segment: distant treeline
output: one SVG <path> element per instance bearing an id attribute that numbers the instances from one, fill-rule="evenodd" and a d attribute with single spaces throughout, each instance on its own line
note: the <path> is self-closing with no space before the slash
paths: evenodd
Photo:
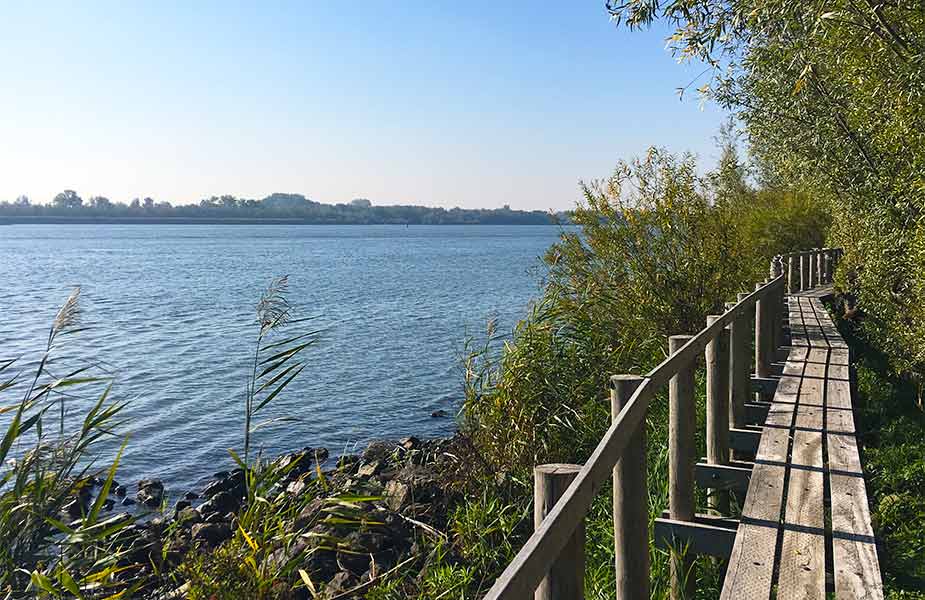
<path id="1" fill-rule="evenodd" d="M 348 204 L 324 204 L 313 201 L 300 194 L 275 193 L 260 200 L 239 198 L 227 195 L 200 200 L 199 204 L 174 206 L 170 203 L 149 198 L 135 199 L 129 204 L 111 201 L 99 195 L 85 200 L 71 189 L 57 194 L 50 204 L 33 204 L 25 195 L 12 202 L 0 202 L 0 223 L 49 222 L 208 222 L 248 222 L 330 224 L 510 224 L 536 225 L 556 223 L 557 217 L 548 212 L 511 210 L 508 206 L 498 209 L 449 209 L 418 206 L 375 206 L 367 199 L 356 199 Z M 566 215 L 558 215 L 561 221 Z"/>

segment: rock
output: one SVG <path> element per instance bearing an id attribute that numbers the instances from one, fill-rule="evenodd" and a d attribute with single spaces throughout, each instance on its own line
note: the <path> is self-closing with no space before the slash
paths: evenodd
<path id="1" fill-rule="evenodd" d="M 200 523 L 193 525 L 191 532 L 192 539 L 197 542 L 203 542 L 211 546 L 215 546 L 226 540 L 231 538 L 232 532 L 228 525 L 223 523 Z"/>
<path id="2" fill-rule="evenodd" d="M 357 471 L 357 476 L 362 477 L 369 477 L 374 475 L 381 470 L 381 461 L 375 459 L 374 461 L 361 465 Z"/>
<path id="3" fill-rule="evenodd" d="M 413 436 L 409 436 L 399 440 L 399 446 L 406 450 L 412 450 L 420 447 L 421 443 L 419 439 Z"/>
<path id="4" fill-rule="evenodd" d="M 154 479 L 144 479 L 138 482 L 138 491 L 135 496 L 138 502 L 150 508 L 154 508 L 160 506 L 163 500 L 164 485 L 160 480 Z"/>
<path id="5" fill-rule="evenodd" d="M 447 412 L 446 411 L 441 409 L 442 410 L 436 410 L 431 413 L 431 417 L 434 418 L 441 418 L 446 416 Z"/>
<path id="6" fill-rule="evenodd" d="M 399 511 L 412 500 L 412 487 L 408 484 L 394 479 L 387 482 L 384 492 L 386 497 L 386 503 L 389 508 L 394 511 Z"/>
<path id="7" fill-rule="evenodd" d="M 200 506 L 200 510 L 203 515 L 211 513 L 218 513 L 223 514 L 236 511 L 239 507 L 239 500 L 227 491 L 223 491 L 218 493 Z"/>
<path id="8" fill-rule="evenodd" d="M 290 494 L 294 495 L 298 495 L 303 492 L 307 485 L 303 479 L 297 479 L 297 480 L 290 482 L 285 490 Z"/>
<path id="9" fill-rule="evenodd" d="M 114 506 L 115 502 L 112 498 L 108 498 L 103 501 L 102 508 L 103 510 L 108 511 L 112 510 Z"/>
<path id="10" fill-rule="evenodd" d="M 395 451 L 396 447 L 393 442 L 381 441 L 377 441 L 369 444 L 362 456 L 363 461 L 367 463 L 375 461 L 387 461 L 392 457 Z"/>
<path id="11" fill-rule="evenodd" d="M 213 478 L 215 479 L 222 480 L 228 478 L 229 476 L 230 475 L 228 471 L 220 471 L 213 474 Z"/>
<path id="12" fill-rule="evenodd" d="M 228 492 L 235 496 L 243 497 L 245 493 L 245 477 L 244 472 L 240 469 L 236 469 L 224 477 L 211 482 L 207 486 L 204 490 L 202 495 L 207 498 L 210 498 L 221 492 Z"/>
<path id="13" fill-rule="evenodd" d="M 132 498 L 128 497 L 124 497 L 121 501 L 120 503 L 124 506 L 130 506 L 135 504 L 136 502 Z"/>
<path id="14" fill-rule="evenodd" d="M 358 585 L 358 580 L 356 576 L 348 571 L 340 571 L 326 584 L 323 597 L 326 598 L 332 598 L 336 596 L 352 589 Z"/>
<path id="15" fill-rule="evenodd" d="M 203 516 L 203 522 L 208 523 L 221 523 L 224 519 L 224 515 L 218 512 L 214 512 L 207 515 Z"/>
<path id="16" fill-rule="evenodd" d="M 299 532 L 313 525 L 318 518 L 319 514 L 325 503 L 324 498 L 315 498 L 301 510 L 293 522 L 293 532 Z"/>
<path id="17" fill-rule="evenodd" d="M 186 507 L 177 512 L 175 519 L 180 526 L 190 527 L 203 521 L 202 515 L 197 509 L 190 507 Z"/>
<path id="18" fill-rule="evenodd" d="M 191 501 L 181 499 L 176 502 L 174 509 L 174 518 L 177 519 L 180 512 L 187 508 L 191 507 Z"/>
<path id="19" fill-rule="evenodd" d="M 371 560 L 369 554 L 352 552 L 353 551 L 338 551 L 336 555 L 337 566 L 341 569 L 356 575 L 360 575 L 368 570 L 370 565 Z"/>
<path id="20" fill-rule="evenodd" d="M 194 492 L 190 491 L 189 491 L 185 493 L 183 498 L 186 500 L 191 501 L 199 499 L 199 495 Z"/>
<path id="21" fill-rule="evenodd" d="M 84 514 L 86 506 L 79 498 L 75 498 L 63 505 L 61 510 L 71 519 L 78 519 Z"/>
<path id="22" fill-rule="evenodd" d="M 137 487 L 138 490 L 146 489 L 150 488 L 155 489 L 159 489 L 163 492 L 164 486 L 161 480 L 155 479 L 143 479 L 138 482 Z"/>
<path id="23" fill-rule="evenodd" d="M 119 486 L 115 486 L 114 491 L 115 495 L 120 498 L 124 498 L 126 496 L 127 492 L 127 488 L 123 485 L 117 485 Z"/>
<path id="24" fill-rule="evenodd" d="M 228 486 L 227 479 L 216 480 L 209 483 L 203 491 L 202 496 L 206 498 L 209 498 L 223 491 L 225 491 Z"/>
<path id="25" fill-rule="evenodd" d="M 360 461 L 360 457 L 356 455 L 343 455 L 338 459 L 337 464 L 337 469 L 342 470 L 350 470 L 350 468 L 356 465 Z"/>

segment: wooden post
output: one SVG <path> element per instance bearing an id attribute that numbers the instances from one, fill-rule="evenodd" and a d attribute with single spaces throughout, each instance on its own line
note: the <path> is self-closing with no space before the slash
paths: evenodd
<path id="1" fill-rule="evenodd" d="M 645 420 L 633 435 L 613 470 L 613 511 L 616 587 L 616 598 L 628 600 L 648 600 L 649 594 L 648 508 Z M 634 375 L 616 375 L 611 378 L 611 400 L 612 418 L 615 419 L 644 378 Z"/>
<path id="2" fill-rule="evenodd" d="M 798 285 L 799 277 L 796 271 L 797 267 L 796 257 L 792 254 L 788 255 L 787 276 L 787 292 L 792 293 L 798 291 Z"/>
<path id="3" fill-rule="evenodd" d="M 770 359 L 771 333 L 769 325 L 770 317 L 772 312 L 771 305 L 773 301 L 768 292 L 755 303 L 755 340 L 754 344 L 755 358 L 755 372 L 758 377 L 768 377 L 770 373 Z M 759 282 L 756 286 L 756 290 L 764 286 Z"/>
<path id="4" fill-rule="evenodd" d="M 817 250 L 817 278 L 816 280 L 818 285 L 821 285 L 827 282 L 824 280 L 824 259 L 825 249 Z"/>
<path id="5" fill-rule="evenodd" d="M 729 464 L 729 395 L 730 363 L 729 356 L 730 333 L 729 328 L 724 328 L 717 336 L 707 344 L 705 351 L 706 373 L 706 433 L 707 459 L 710 464 Z M 724 515 L 729 513 L 729 499 L 728 492 L 717 490 L 708 490 L 708 500 L 710 507 Z M 707 317 L 707 327 L 721 317 L 713 315 Z"/>
<path id="6" fill-rule="evenodd" d="M 809 251 L 808 258 L 809 256 L 808 267 L 808 289 L 811 289 L 815 287 L 817 283 L 816 278 L 816 249 L 814 249 Z"/>
<path id="7" fill-rule="evenodd" d="M 730 387 L 729 420 L 732 427 L 743 429 L 745 425 L 745 405 L 749 400 L 751 385 L 750 381 L 751 365 L 751 354 L 750 350 L 751 336 L 751 324 L 748 311 L 743 310 L 733 321 L 730 333 Z M 743 453 L 737 451 L 732 454 L 737 459 L 744 458 Z M 741 292 L 738 296 L 739 302 L 749 294 Z"/>
<path id="8" fill-rule="evenodd" d="M 800 264 L 800 282 L 799 291 L 807 290 L 809 285 L 808 276 L 808 264 L 809 262 L 808 253 L 804 251 L 799 254 Z"/>
<path id="9" fill-rule="evenodd" d="M 584 552 L 585 542 L 585 527 L 582 521 L 562 550 L 558 558 L 535 591 L 534 600 L 556 600 L 583 599 L 585 560 Z M 581 465 L 571 464 L 544 464 L 534 468 L 534 525 L 537 529 L 580 470 Z"/>
<path id="10" fill-rule="evenodd" d="M 678 370 L 669 383 L 669 512 L 672 519 L 682 521 L 693 521 L 695 508 L 694 469 L 696 458 L 695 432 L 696 412 L 694 394 L 694 361 Z M 696 582 L 693 557 L 674 554 L 671 563 L 671 600 L 693 599 Z M 685 335 L 669 336 L 669 355 L 676 352 L 693 336 Z"/>
<path id="11" fill-rule="evenodd" d="M 783 298 L 784 283 L 782 280 L 770 295 L 771 317 L 771 340 L 769 361 L 774 362 L 775 351 L 782 343 L 782 316 L 783 312 L 782 308 Z M 781 257 L 777 256 L 774 260 L 772 272 L 772 279 L 776 279 L 783 274 L 783 262 Z"/>

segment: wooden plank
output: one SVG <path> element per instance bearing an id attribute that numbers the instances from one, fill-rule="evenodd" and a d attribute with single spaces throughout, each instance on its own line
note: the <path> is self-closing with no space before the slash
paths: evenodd
<path id="1" fill-rule="evenodd" d="M 800 377 L 809 348 L 793 347 L 789 356 L 768 414 L 766 427 L 760 441 L 742 513 L 741 521 L 727 571 L 721 597 L 731 600 L 769 597 L 772 587 L 776 544 L 780 522 L 784 477 L 789 444 L 789 428 L 792 424 Z"/>
<path id="2" fill-rule="evenodd" d="M 812 599 L 825 597 L 825 532 L 822 461 L 822 433 L 795 431 L 794 436 L 785 517 L 778 586 L 778 599 Z"/>
<path id="3" fill-rule="evenodd" d="M 667 518 L 655 518 L 654 523 L 654 540 L 657 547 L 662 548 L 687 548 L 689 553 L 697 555 L 706 555 L 724 558 L 730 557 L 736 535 L 736 529 L 714 525 L 704 522 L 698 522 L 696 518 L 692 521 L 680 521 Z"/>
<path id="4" fill-rule="evenodd" d="M 695 464 L 695 482 L 701 488 L 717 490 L 737 489 L 743 491 L 747 491 L 753 468 L 726 464 L 714 464 L 703 461 Z"/>
<path id="5" fill-rule="evenodd" d="M 848 352 L 844 349 L 834 348 L 831 353 L 827 383 L 829 401 L 826 408 L 828 461 L 831 502 L 831 516 L 834 576 L 836 598 L 874 600 L 882 599 L 884 594 L 867 496 L 854 430 L 848 372 Z"/>
<path id="6" fill-rule="evenodd" d="M 792 449 L 789 461 L 789 477 L 778 585 L 778 598 L 825 598 L 825 523 L 823 457 L 823 405 L 828 348 L 813 345 L 809 352 L 800 389 L 798 404 L 795 411 Z M 804 320 L 810 316 L 804 313 Z"/>

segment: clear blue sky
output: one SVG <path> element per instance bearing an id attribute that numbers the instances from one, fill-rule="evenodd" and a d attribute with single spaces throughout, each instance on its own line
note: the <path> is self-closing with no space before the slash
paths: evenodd
<path id="1" fill-rule="evenodd" d="M 713 138 L 724 116 L 715 106 L 701 109 L 694 93 L 682 103 L 674 92 L 701 69 L 677 64 L 665 49 L 665 29 L 631 33 L 610 24 L 601 0 L 575 2 L 403 2 L 259 3 L 215 2 L 5 2 L 0 5 L 0 200 L 23 194 L 43 203 L 65 188 L 122 201 L 148 196 L 178 204 L 222 194 L 259 198 L 276 191 L 301 193 L 321 202 L 340 202 L 364 196 L 376 203 L 411 203 L 453 207 L 569 208 L 578 197 L 577 181 L 607 176 L 618 159 L 643 152 L 650 144 L 697 152 L 707 167 L 716 161 Z"/>

